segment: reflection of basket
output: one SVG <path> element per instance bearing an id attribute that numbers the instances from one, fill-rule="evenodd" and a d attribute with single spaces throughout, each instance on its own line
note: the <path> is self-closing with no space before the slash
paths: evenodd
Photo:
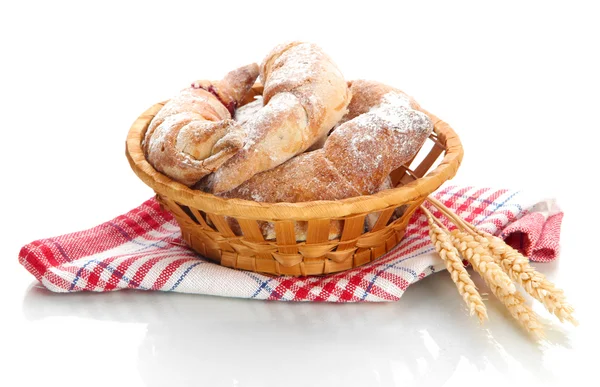
<path id="1" fill-rule="evenodd" d="M 434 132 L 417 157 L 407 166 L 392 172 L 391 177 L 396 188 L 369 195 L 334 201 L 322 201 L 295 203 L 262 203 L 237 199 L 224 199 L 183 186 L 155 170 L 145 159 L 141 146 L 141 141 L 150 122 L 164 104 L 156 104 L 141 115 L 131 127 L 126 144 L 126 154 L 134 173 L 157 193 L 157 198 L 175 217 L 181 228 L 183 238 L 195 251 L 225 266 L 258 272 L 282 275 L 317 275 L 341 271 L 365 264 L 379 257 L 397 245 L 403 236 L 408 222 L 415 209 L 444 182 L 455 175 L 463 155 L 463 150 L 458 136 L 447 124 L 427 112 L 434 123 Z M 259 226 L 259 221 L 272 223 L 276 236 L 275 240 L 265 240 Z M 307 222 L 306 240 L 300 240 L 296 233 L 296 222 Z M 340 237 L 332 240 L 328 239 L 333 224 L 342 226 Z M 444 157 L 439 165 L 425 176 L 443 152 Z M 364 222 L 368 214 L 377 219 L 373 222 Z M 238 223 L 240 227 L 231 227 L 232 221 Z M 260 87 L 255 87 L 255 94 L 260 93 Z M 431 149 L 423 155 L 429 143 Z"/>

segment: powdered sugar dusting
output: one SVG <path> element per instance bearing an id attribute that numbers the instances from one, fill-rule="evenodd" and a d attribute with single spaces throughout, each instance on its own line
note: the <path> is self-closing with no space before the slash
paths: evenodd
<path id="1" fill-rule="evenodd" d="M 232 190 L 223 194 L 224 197 L 234 197 L 263 202 L 296 202 L 320 200 L 332 200 L 361 195 L 358 191 L 348 183 L 345 179 L 324 156 L 323 149 L 302 154 L 291 159 L 277 167 L 259 174 Z"/>
<path id="2" fill-rule="evenodd" d="M 412 120 L 409 113 L 414 110 L 410 108 L 410 100 L 404 95 L 400 93 L 391 91 L 384 95 L 379 105 L 374 106 L 367 112 L 355 118 L 354 121 L 361 126 L 369 127 L 373 128 L 378 127 L 385 126 L 397 131 L 406 132 L 412 130 Z"/>
<path id="3" fill-rule="evenodd" d="M 192 121 L 194 119 L 198 119 L 198 114 L 187 112 L 182 112 L 167 116 L 161 124 L 155 129 L 153 139 L 149 144 L 149 152 L 157 154 L 166 144 L 166 137 L 172 133 L 172 127 L 180 128 Z"/>
<path id="4" fill-rule="evenodd" d="M 384 179 L 393 170 L 399 167 L 410 159 L 420 148 L 434 126 L 426 115 L 410 107 L 410 99 L 401 93 L 389 92 L 381 99 L 379 104 L 374 106 L 367 112 L 339 126 L 331 135 L 325 146 L 327 156 L 358 189 L 364 194 L 374 193 Z"/>
<path id="5" fill-rule="evenodd" d="M 263 100 L 262 96 L 258 96 L 255 100 L 239 108 L 235 111 L 234 120 L 238 122 L 242 125 L 246 122 L 251 118 L 263 108 Z"/>
<path id="6" fill-rule="evenodd" d="M 390 91 L 383 96 L 381 101 L 381 105 L 391 105 L 400 107 L 411 108 L 411 100 L 406 94 L 399 92 L 394 91 Z"/>
<path id="7" fill-rule="evenodd" d="M 254 145 L 264 140 L 265 136 L 270 134 L 267 130 L 276 126 L 276 123 L 290 116 L 295 109 L 299 109 L 299 100 L 291 93 L 279 93 L 272 102 L 266 106 L 258 107 L 258 101 L 252 102 L 255 106 L 251 108 L 256 110 L 249 115 L 243 125 L 245 131 L 247 136 L 247 140 L 243 149 L 247 151 L 251 149 L 258 151 L 259 149 L 254 148 Z M 277 153 L 274 147 L 269 149 L 270 153 L 270 157 L 273 161 Z M 295 137 L 283 129 L 282 134 L 291 137 Z M 259 101 L 262 103 L 262 99 Z M 297 132 L 300 133 L 299 129 Z"/>
<path id="8" fill-rule="evenodd" d="M 295 46 L 285 51 L 275 61 L 272 65 L 270 73 L 266 75 L 266 79 L 262 79 L 265 85 L 265 89 L 276 89 L 283 84 L 291 84 L 300 85 L 312 79 L 322 71 L 319 60 L 323 57 L 322 51 L 316 46 L 308 43 L 304 43 Z"/>
<path id="9" fill-rule="evenodd" d="M 400 93 L 390 93 L 367 112 L 343 124 L 330 135 L 323 148 L 297 156 L 277 167 L 257 175 L 231 191 L 224 193 L 225 197 L 235 197 L 264 202 L 292 202 L 322 200 L 335 200 L 377 192 L 393 170 L 407 161 L 416 153 L 431 131 L 433 125 L 426 115 L 410 108 L 410 100 Z M 246 126 L 251 124 L 259 125 L 259 115 L 248 121 Z"/>
<path id="10" fill-rule="evenodd" d="M 265 106 L 246 120 L 243 127 L 248 137 L 246 146 L 211 176 L 211 189 L 214 194 L 232 189 L 256 174 L 270 169 L 303 152 L 319 139 L 325 135 L 344 114 L 350 95 L 346 81 L 341 77 L 341 73 L 326 54 L 316 45 L 308 43 L 295 43 L 275 49 L 263 62 L 260 74 L 264 84 L 263 94 Z"/>

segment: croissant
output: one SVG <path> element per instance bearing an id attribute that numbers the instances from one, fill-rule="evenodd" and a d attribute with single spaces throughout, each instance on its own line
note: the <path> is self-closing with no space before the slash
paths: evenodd
<path id="1" fill-rule="evenodd" d="M 346 116 L 344 123 L 335 128 L 321 149 L 299 155 L 277 167 L 259 174 L 232 190 L 220 195 L 229 198 L 239 198 L 263 202 L 299 202 L 319 200 L 337 200 L 355 196 L 374 194 L 391 172 L 411 159 L 420 148 L 433 129 L 433 124 L 427 115 L 415 109 L 418 105 L 409 97 L 400 91 L 376 82 L 368 81 L 358 81 L 351 84 L 353 98 L 360 102 L 355 104 Z"/>
<path id="2" fill-rule="evenodd" d="M 263 202 L 298 202 L 318 200 L 336 200 L 355 196 L 372 194 L 393 187 L 389 176 L 390 172 L 407 162 L 417 153 L 433 129 L 433 125 L 428 116 L 418 110 L 418 104 L 403 92 L 378 82 L 361 80 L 349 82 L 352 98 L 348 112 L 342 119 L 342 124 L 335 127 L 322 148 L 302 154 L 271 170 L 260 173 L 234 189 L 219 195 L 228 198 L 238 198 Z M 272 223 L 260 222 L 261 231 L 266 239 L 275 239 L 275 231 Z M 331 221 L 328 239 L 334 239 L 340 236 L 342 228 L 341 221 Z M 298 221 L 295 225 L 297 239 L 302 241 L 306 237 L 307 223 Z M 378 214 L 370 214 L 365 220 L 365 227 L 370 230 L 376 222 Z M 234 232 L 240 232 L 239 226 L 230 218 L 229 223 Z M 252 115 L 252 110 L 248 109 L 246 115 Z M 400 209 L 393 217 L 401 215 Z"/>
<path id="3" fill-rule="evenodd" d="M 214 193 L 222 193 L 233 189 L 259 173 L 273 168 L 303 152 L 321 138 L 346 114 L 351 95 L 348 87 L 340 71 L 330 58 L 316 45 L 308 43 L 294 42 L 276 47 L 261 63 L 260 74 L 264 86 L 263 97 L 264 106 L 241 124 L 248 138 L 244 147 L 196 187 Z"/>
<path id="4" fill-rule="evenodd" d="M 223 80 L 215 82 L 207 81 L 198 81 L 182 91 L 163 106 L 151 122 L 145 135 L 142 145 L 147 160 L 156 169 L 183 184 L 191 186 L 222 165 L 244 146 L 246 135 L 240 124 L 231 119 L 238 104 L 246 97 L 259 74 L 258 64 L 251 64 L 228 73 Z"/>
<path id="5" fill-rule="evenodd" d="M 237 198 L 265 202 L 298 202 L 316 200 L 334 200 L 382 191 L 394 187 L 388 174 L 414 156 L 434 127 L 428 117 L 419 111 L 419 105 L 410 97 L 398 89 L 373 81 L 357 80 L 348 82 L 352 95 L 347 113 L 332 130 L 330 137 L 325 138 L 325 148 L 302 154 L 271 170 L 258 174 L 237 188 L 219 195 L 228 198 Z M 263 102 L 259 99 L 240 108 L 236 113 L 236 119 L 241 121 L 250 119 L 258 110 Z M 259 226 L 265 239 L 275 239 L 274 223 L 259 222 Z M 329 240 L 338 238 L 342 231 L 342 221 L 331 220 L 329 230 Z M 298 241 L 306 240 L 307 222 L 297 221 L 295 225 L 295 233 Z M 373 229 L 380 213 L 371 213 L 365 219 L 365 229 Z M 242 232 L 235 219 L 227 217 L 228 224 L 237 235 Z M 389 220 L 393 220 L 402 215 L 403 209 L 397 209 Z M 377 168 L 379 155 L 386 164 L 383 168 Z M 388 134 L 393 134 L 396 141 L 390 141 Z M 350 162 L 344 163 L 346 157 Z"/>

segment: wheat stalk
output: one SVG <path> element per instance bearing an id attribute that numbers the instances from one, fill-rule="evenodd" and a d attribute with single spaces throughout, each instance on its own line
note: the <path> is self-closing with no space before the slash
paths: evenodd
<path id="1" fill-rule="evenodd" d="M 426 214 L 430 228 L 429 234 L 432 242 L 436 250 L 444 262 L 447 270 L 450 274 L 453 281 L 457 287 L 459 293 L 468 307 L 471 316 L 475 314 L 481 323 L 488 319 L 486 308 L 481 297 L 463 264 L 458 251 L 453 245 L 447 231 L 446 231 L 436 224 L 432 215 L 428 210 L 422 207 L 423 212 Z"/>
<path id="2" fill-rule="evenodd" d="M 514 280 L 525 289 L 525 291 L 537 300 L 541 302 L 549 312 L 554 314 L 561 322 L 568 321 L 575 325 L 579 324 L 573 315 L 574 309 L 566 300 L 563 290 L 559 289 L 542 274 L 535 270 L 529 263 L 528 259 L 516 250 L 506 244 L 502 239 L 480 230 L 475 230 L 479 235 L 475 238 L 482 243 L 486 243 L 493 256 L 496 261 L 509 275 Z"/>
<path id="3" fill-rule="evenodd" d="M 492 259 L 485 247 L 475 240 L 474 236 L 458 229 L 451 232 L 453 244 L 472 265 L 477 272 L 481 275 L 492 292 L 506 307 L 510 313 L 528 332 L 532 333 L 535 337 L 540 338 L 544 337 L 542 326 L 537 316 L 525 302 L 525 300 L 521 294 L 515 290 L 511 292 L 509 287 L 503 286 L 502 282 L 496 281 L 497 273 L 490 273 L 499 269 L 505 275 L 507 275 L 496 263 L 490 264 L 488 260 Z M 481 257 L 485 257 L 484 259 L 486 266 L 481 264 Z M 482 265 L 487 271 L 481 271 Z"/>
<path id="4" fill-rule="evenodd" d="M 478 229 L 458 216 L 436 199 L 429 196 L 427 200 L 459 228 L 451 232 L 450 236 L 455 247 L 473 266 L 476 271 L 483 277 L 493 293 L 507 308 L 513 317 L 523 325 L 525 329 L 539 338 L 543 337 L 543 331 L 537 315 L 525 304 L 525 300 L 512 283 L 511 279 L 523 287 L 527 293 L 543 304 L 547 310 L 556 315 L 561 322 L 568 321 L 577 326 L 577 321 L 573 316 L 574 308 L 567 303 L 563 292 L 530 265 L 528 259 L 507 244 L 501 239 Z M 440 221 L 433 217 L 435 221 L 443 227 Z M 505 276 L 498 274 L 498 268 Z M 510 285 L 506 283 L 508 277 Z"/>
<path id="5" fill-rule="evenodd" d="M 435 198 L 429 197 L 429 201 L 460 228 L 472 234 L 482 245 L 486 246 L 496 262 L 502 267 L 505 272 L 520 285 L 524 288 L 526 292 L 544 305 L 547 310 L 557 316 L 561 322 L 568 321 L 574 325 L 578 325 L 577 320 L 573 317 L 574 309 L 567 301 L 563 291 L 557 287 L 542 274 L 538 272 L 529 264 L 529 260 L 517 251 L 508 245 L 501 239 L 476 228 L 471 224 L 460 218 Z"/>

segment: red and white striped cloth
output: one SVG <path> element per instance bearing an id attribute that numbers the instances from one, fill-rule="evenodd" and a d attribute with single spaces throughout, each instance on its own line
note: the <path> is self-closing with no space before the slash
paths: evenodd
<path id="1" fill-rule="evenodd" d="M 398 246 L 377 261 L 346 272 L 320 277 L 274 277 L 222 267 L 205 259 L 183 245 L 179 228 L 170 214 L 162 210 L 153 198 L 129 212 L 91 229 L 61 236 L 34 241 L 20 249 L 19 262 L 48 289 L 54 292 L 96 291 L 101 292 L 123 289 L 155 290 L 234 297 L 291 301 L 366 302 L 394 301 L 399 299 L 408 286 L 430 274 L 446 268 L 429 242 L 427 221 L 419 210 L 414 214 L 408 226 L 405 238 Z M 499 235 L 534 261 L 547 262 L 556 258 L 559 249 L 560 229 L 563 214 L 554 201 L 530 197 L 526 192 L 483 188 L 446 186 L 433 195 L 463 218 L 485 231 Z M 439 218 L 444 219 L 434 208 L 429 207 Z"/>

